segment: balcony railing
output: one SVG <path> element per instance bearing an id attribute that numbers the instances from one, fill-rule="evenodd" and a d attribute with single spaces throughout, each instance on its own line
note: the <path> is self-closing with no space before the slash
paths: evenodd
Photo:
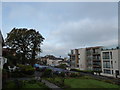
<path id="1" fill-rule="evenodd" d="M 103 59 L 110 59 L 110 57 L 108 56 L 104 56 Z"/>
<path id="2" fill-rule="evenodd" d="M 96 68 L 100 68 L 102 66 L 98 65 L 93 65 L 94 69 L 96 66 Z"/>
<path id="3" fill-rule="evenodd" d="M 100 54 L 100 52 L 98 51 L 94 52 L 92 53 L 94 54 Z"/>
<path id="4" fill-rule="evenodd" d="M 98 58 L 93 58 L 93 61 L 100 61 L 102 59 Z"/>

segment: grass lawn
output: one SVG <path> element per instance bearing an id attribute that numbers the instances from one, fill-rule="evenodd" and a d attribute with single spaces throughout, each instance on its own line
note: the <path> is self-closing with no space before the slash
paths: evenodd
<path id="1" fill-rule="evenodd" d="M 67 85 L 71 87 L 72 88 L 120 88 L 118 85 L 116 85 L 108 83 L 101 81 L 91 79 L 87 79 L 75 78 L 67 78 L 69 79 L 65 79 L 65 85 Z"/>
<path id="2" fill-rule="evenodd" d="M 64 79 L 64 83 L 65 86 L 67 87 L 74 88 L 120 88 L 120 86 L 113 84 L 102 81 L 96 80 L 94 78 L 86 76 L 82 77 L 74 78 L 73 77 L 67 78 Z M 64 87 L 62 86 L 64 84 L 61 83 L 63 83 L 63 82 L 62 82 L 63 78 L 57 77 L 56 78 L 52 79 L 54 78 L 47 78 L 47 80 L 53 83 L 60 85 L 62 85 L 61 86 L 59 87 Z"/>

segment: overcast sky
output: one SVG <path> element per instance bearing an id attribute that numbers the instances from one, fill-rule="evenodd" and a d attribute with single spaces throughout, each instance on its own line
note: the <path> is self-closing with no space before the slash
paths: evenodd
<path id="1" fill-rule="evenodd" d="M 42 46 L 43 53 L 40 55 L 52 54 L 56 56 L 61 56 L 66 57 L 70 49 L 79 48 L 93 46 L 117 46 L 118 40 L 118 3 L 116 2 L 102 2 L 88 2 L 90 3 L 86 2 L 85 3 L 81 2 L 75 2 L 77 3 L 69 2 L 44 2 L 46 3 L 40 2 L 35 3 L 33 2 L 20 3 L 10 2 L 3 2 L 2 5 L 2 31 L 4 38 L 5 38 L 7 34 L 6 33 L 10 32 L 14 27 L 19 28 L 31 28 L 35 29 L 41 33 L 45 39 Z"/>

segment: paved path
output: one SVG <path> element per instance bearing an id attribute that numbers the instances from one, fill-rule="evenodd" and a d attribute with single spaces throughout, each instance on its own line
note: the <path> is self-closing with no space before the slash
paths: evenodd
<path id="1" fill-rule="evenodd" d="M 52 90 L 58 89 L 59 90 L 64 90 L 54 84 L 49 82 L 45 80 L 42 80 L 43 83 L 46 83 L 44 84 L 50 88 L 52 88 Z"/>

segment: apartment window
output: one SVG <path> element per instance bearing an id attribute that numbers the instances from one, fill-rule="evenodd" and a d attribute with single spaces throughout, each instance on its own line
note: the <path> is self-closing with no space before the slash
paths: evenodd
<path id="1" fill-rule="evenodd" d="M 93 53 L 95 53 L 95 49 L 93 49 Z"/>
<path id="2" fill-rule="evenodd" d="M 112 52 L 110 52 L 110 56 L 112 60 Z"/>
<path id="3" fill-rule="evenodd" d="M 87 50 L 87 54 L 90 55 L 91 54 L 91 50 Z"/>
<path id="4" fill-rule="evenodd" d="M 73 50 L 71 50 L 71 54 L 73 54 Z"/>
<path id="5" fill-rule="evenodd" d="M 109 59 L 109 52 L 103 52 L 103 59 Z"/>
<path id="6" fill-rule="evenodd" d="M 99 53 L 99 49 L 95 49 L 95 53 Z"/>
<path id="7" fill-rule="evenodd" d="M 96 58 L 98 60 L 100 60 L 100 56 L 97 55 Z"/>
<path id="8" fill-rule="evenodd" d="M 103 62 L 103 68 L 110 68 L 110 62 Z"/>
<path id="9" fill-rule="evenodd" d="M 109 70 L 104 69 L 104 73 L 109 74 L 111 74 L 111 71 Z"/>
<path id="10" fill-rule="evenodd" d="M 100 66 L 101 65 L 100 62 L 93 62 L 93 65 L 99 65 Z"/>

